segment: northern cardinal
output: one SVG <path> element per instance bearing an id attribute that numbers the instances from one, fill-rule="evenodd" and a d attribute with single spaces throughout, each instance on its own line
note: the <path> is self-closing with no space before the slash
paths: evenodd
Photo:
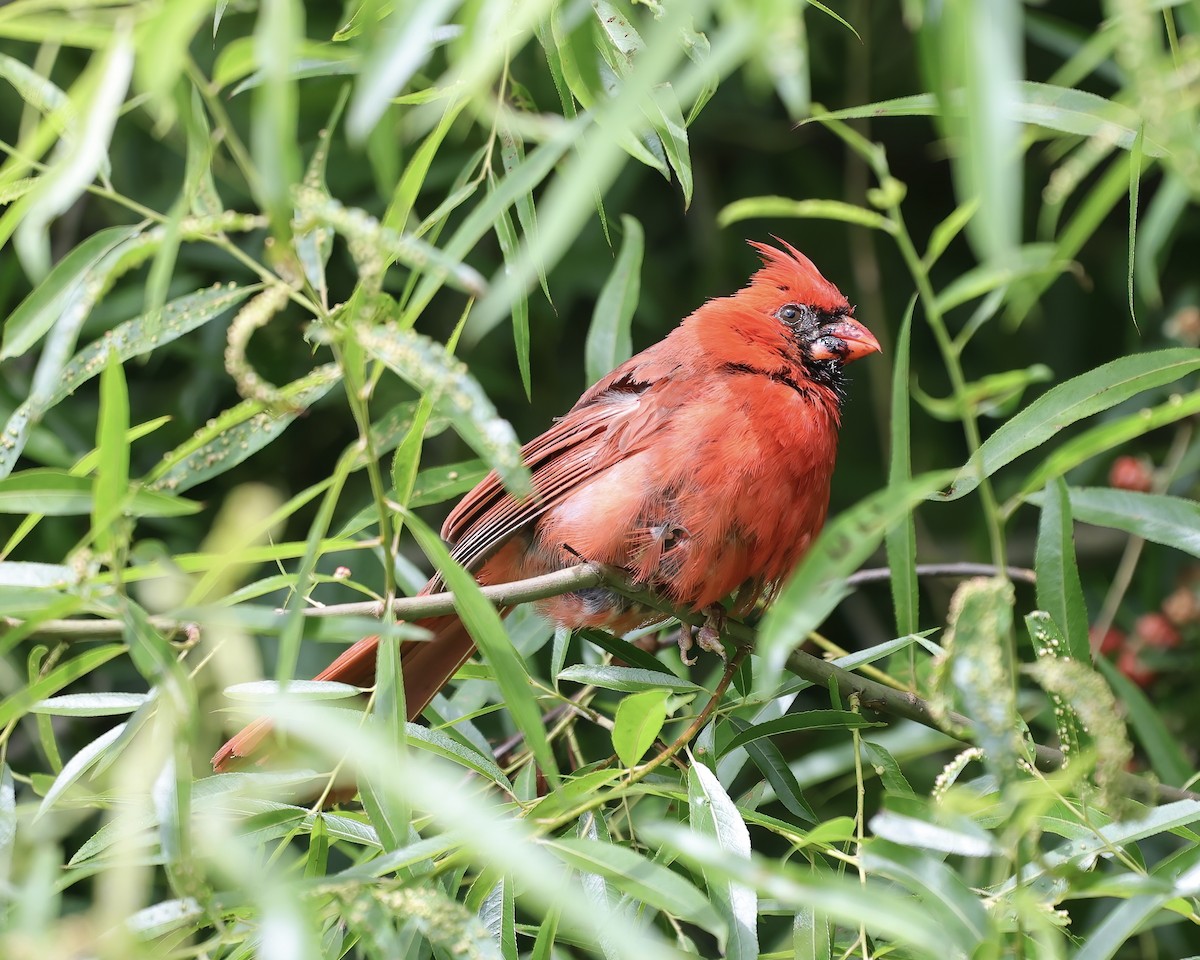
<path id="1" fill-rule="evenodd" d="M 536 494 L 520 501 L 507 493 L 495 473 L 490 474 L 454 508 L 441 530 L 456 559 L 483 584 L 516 581 L 589 560 L 616 567 L 680 605 L 703 611 L 736 591 L 738 610 L 745 610 L 791 571 L 819 532 L 827 511 L 844 388 L 843 365 L 880 349 L 875 336 L 853 319 L 850 303 L 800 251 L 751 242 L 764 263 L 740 292 L 704 303 L 663 340 L 625 362 L 592 387 L 549 430 L 522 448 Z M 473 640 L 455 615 L 419 620 L 433 640 L 405 642 L 400 650 L 408 716 L 415 719 L 474 651 Z M 662 617 L 599 585 L 539 602 L 542 613 L 568 628 L 601 627 L 619 634 Z M 349 648 L 316 678 L 366 686 L 373 682 L 378 638 L 368 636 Z M 258 720 L 228 741 L 212 760 L 217 772 L 254 753 L 270 726 Z"/>

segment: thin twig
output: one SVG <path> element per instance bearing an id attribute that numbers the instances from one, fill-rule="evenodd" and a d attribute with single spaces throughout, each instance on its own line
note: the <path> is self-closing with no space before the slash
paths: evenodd
<path id="1" fill-rule="evenodd" d="M 534 601 L 598 585 L 605 580 L 599 570 L 585 563 L 573 567 L 520 581 L 481 587 L 483 595 L 498 606 L 507 606 Z M 32 627 L 28 635 L 45 640 L 91 640 L 123 635 L 126 626 L 120 619 L 48 619 Z M 391 613 L 398 619 L 413 620 L 446 614 L 454 611 L 453 593 L 442 593 L 395 599 Z M 304 618 L 325 618 L 359 616 L 380 618 L 384 610 L 383 601 L 363 601 L 341 604 L 308 607 L 303 610 Z M 989 564 L 964 563 L 918 564 L 917 575 L 923 577 L 958 577 L 995 575 L 997 568 Z M 156 630 L 168 633 L 195 628 L 197 618 L 154 616 L 149 621 Z M 853 586 L 886 580 L 890 574 L 887 568 L 871 568 L 859 571 L 847 578 L 847 584 Z M 1033 570 L 1009 566 L 1004 572 L 1011 579 L 1035 583 Z M 4 616 L 0 621 L 0 633 L 23 626 L 26 621 Z M 218 619 L 230 608 L 212 607 L 211 617 Z"/>

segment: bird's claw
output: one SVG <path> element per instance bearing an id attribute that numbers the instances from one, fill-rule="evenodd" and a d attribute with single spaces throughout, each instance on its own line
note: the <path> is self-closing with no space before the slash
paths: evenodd
<path id="1" fill-rule="evenodd" d="M 693 645 L 692 625 L 681 621 L 678 639 L 678 644 L 681 661 L 684 665 L 691 666 L 696 664 L 698 660 L 696 656 L 688 657 Z M 704 645 L 704 641 L 701 639 L 701 645 L 703 649 L 707 649 Z"/>
<path id="2" fill-rule="evenodd" d="M 725 648 L 720 638 L 726 622 L 726 615 L 723 608 L 715 604 L 703 610 L 707 619 L 697 632 L 694 639 L 702 650 L 718 655 L 724 662 L 727 658 Z M 688 657 L 693 647 L 693 626 L 683 621 L 680 626 L 679 638 L 678 642 L 681 660 L 687 666 L 695 665 L 697 657 Z"/>
<path id="3" fill-rule="evenodd" d="M 727 658 L 725 648 L 721 640 L 721 635 L 726 623 L 726 611 L 720 606 L 715 604 L 705 609 L 706 619 L 704 625 L 700 628 L 696 639 L 702 650 L 718 655 L 724 662 Z"/>

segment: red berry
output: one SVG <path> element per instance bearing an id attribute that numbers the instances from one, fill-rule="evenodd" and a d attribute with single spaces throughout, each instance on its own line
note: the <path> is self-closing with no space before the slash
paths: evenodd
<path id="1" fill-rule="evenodd" d="M 1126 639 L 1124 632 L 1115 627 L 1109 627 L 1102 637 L 1097 633 L 1097 626 L 1089 628 L 1089 642 L 1092 649 L 1102 655 L 1107 655 L 1117 652 L 1124 646 Z"/>
<path id="2" fill-rule="evenodd" d="M 1157 679 L 1157 674 L 1142 663 L 1140 659 L 1138 650 L 1131 646 L 1126 646 L 1121 652 L 1117 660 L 1117 666 L 1121 673 L 1142 688 L 1148 687 Z"/>
<path id="3" fill-rule="evenodd" d="M 1142 492 L 1148 492 L 1152 489 L 1153 473 L 1149 465 L 1145 460 L 1131 456 L 1121 456 L 1114 461 L 1110 469 L 1109 478 L 1109 483 L 1113 488 Z"/>
<path id="4" fill-rule="evenodd" d="M 1146 646 L 1164 649 L 1176 648 L 1181 642 L 1181 637 L 1178 631 L 1164 615 L 1156 612 L 1142 615 L 1135 623 L 1135 633 Z"/>
<path id="5" fill-rule="evenodd" d="M 1178 588 L 1164 600 L 1161 606 L 1162 613 L 1169 621 L 1177 626 L 1185 626 L 1200 621 L 1200 594 L 1188 587 L 1184 586 Z"/>

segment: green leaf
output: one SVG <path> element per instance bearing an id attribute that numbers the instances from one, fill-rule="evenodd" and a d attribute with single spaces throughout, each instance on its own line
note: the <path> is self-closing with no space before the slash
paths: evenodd
<path id="1" fill-rule="evenodd" d="M 52 808 L 58 799 L 88 771 L 100 758 L 103 753 L 119 738 L 126 728 L 126 724 L 122 723 L 110 729 L 80 749 L 63 767 L 45 793 L 34 819 L 36 821 Z M 34 712 L 39 712 L 35 706 Z"/>
<path id="2" fill-rule="evenodd" d="M 0 728 L 26 714 L 36 704 L 78 679 L 90 673 L 98 667 L 127 651 L 125 644 L 107 644 L 91 649 L 70 660 L 65 661 L 37 680 L 0 702 Z"/>
<path id="3" fill-rule="evenodd" d="M 1020 98 L 1009 103 L 1017 121 L 1062 133 L 1097 138 L 1126 150 L 1132 150 L 1140 129 L 1139 117 L 1134 109 L 1082 90 L 1029 81 L 1022 81 L 1015 86 Z M 831 112 L 813 120 L 837 120 L 929 116 L 938 115 L 939 107 L 935 95 L 926 93 L 882 101 Z M 1164 156 L 1165 150 L 1162 145 L 1147 140 L 1143 151 L 1150 156 Z M 956 92 L 950 97 L 953 105 L 962 94 Z"/>
<path id="4" fill-rule="evenodd" d="M 1174 394 L 1164 403 L 1152 408 L 1144 408 L 1119 419 L 1101 423 L 1063 443 L 1029 474 L 1016 498 L 1024 498 L 1043 487 L 1051 480 L 1096 456 L 1171 423 L 1200 413 L 1200 391 L 1192 391 L 1182 395 Z"/>
<path id="5" fill-rule="evenodd" d="M 13 246 L 28 274 L 37 280 L 45 277 L 51 266 L 50 223 L 73 206 L 106 163 L 110 141 L 130 82 L 135 56 L 131 20 L 122 20 L 109 26 L 110 35 L 101 52 L 97 52 L 83 75 L 70 92 L 71 101 L 76 104 L 80 120 L 72 136 L 64 139 L 34 189 L 19 199 L 0 219 L 0 247 L 13 237 Z"/>
<path id="6" fill-rule="evenodd" d="M 313 701 L 351 699 L 360 696 L 363 692 L 359 687 L 349 684 L 335 681 L 295 680 L 284 683 L 272 680 L 262 680 L 239 683 L 226 687 L 223 692 L 226 697 L 236 701 L 256 703 L 268 702 L 284 697 Z"/>
<path id="7" fill-rule="evenodd" d="M 262 83 L 255 86 L 251 101 L 250 146 L 256 173 L 250 184 L 260 199 L 261 208 L 269 212 L 273 231 L 279 237 L 289 236 L 292 210 L 290 191 L 301 176 L 298 130 L 299 105 L 298 84 L 292 71 L 296 49 L 305 36 L 305 18 L 303 5 L 296 0 L 264 0 L 259 9 L 254 31 L 253 50 L 262 74 Z"/>
<path id="8" fill-rule="evenodd" d="M 749 860 L 752 848 L 748 829 L 737 808 L 714 773 L 702 763 L 693 760 L 688 772 L 689 819 L 692 829 L 712 837 L 729 856 Z M 756 960 L 759 955 L 759 943 L 757 930 L 758 898 L 753 888 L 742 885 L 715 871 L 704 871 L 705 882 L 710 898 L 725 921 L 729 933 L 722 947 L 726 960 Z"/>
<path id="9" fill-rule="evenodd" d="M 888 218 L 876 211 L 835 200 L 815 199 L 797 200 L 779 196 L 761 196 L 742 199 L 729 204 L 718 213 L 717 221 L 719 226 L 726 227 L 741 221 L 754 218 L 775 218 L 779 217 L 832 220 L 879 230 L 890 234 L 895 233 L 896 227 Z"/>
<path id="10" fill-rule="evenodd" d="M 400 5 L 384 23 L 381 28 L 365 31 L 366 48 L 363 62 L 356 79 L 354 93 L 347 116 L 347 135 L 353 143 L 362 143 L 383 115 L 392 98 L 397 95 L 431 55 L 436 44 L 437 29 L 448 22 L 461 0 L 429 0 L 412 6 Z"/>
<path id="11" fill-rule="evenodd" d="M 1003 786 L 1018 775 L 1017 761 L 1024 758 L 1021 731 L 1023 727 L 1018 714 L 1010 653 L 1014 592 L 1012 584 L 1003 578 L 978 578 L 961 583 L 952 598 L 945 646 L 946 654 L 936 680 L 937 695 L 943 698 L 947 706 L 964 714 L 973 722 L 975 742 L 985 751 L 987 768 Z"/>
<path id="12" fill-rule="evenodd" d="M 755 695 L 765 696 L 775 687 L 787 656 L 807 638 L 838 604 L 846 592 L 844 580 L 874 552 L 888 529 L 903 519 L 913 507 L 945 482 L 946 473 L 922 475 L 898 487 L 890 487 L 877 492 L 841 514 L 827 525 L 800 565 L 785 584 L 764 618 L 755 649 L 764 664 L 755 677 Z"/>
<path id="13" fill-rule="evenodd" d="M 152 694 L 140 693 L 97 692 L 64 695 L 41 700 L 30 708 L 31 713 L 57 716 L 72 716 L 91 717 L 121 715 L 133 712 L 151 699 Z"/>
<path id="14" fill-rule="evenodd" d="M 37 514 L 56 516 L 83 515 L 91 512 L 94 500 L 92 482 L 90 478 L 51 469 L 34 469 L 13 474 L 0 480 L 0 513 Z M 123 510 L 130 515 L 140 517 L 164 517 L 188 515 L 200 511 L 202 504 L 150 490 L 133 488 L 123 502 Z"/>
<path id="15" fill-rule="evenodd" d="M 681 875 L 626 847 L 587 838 L 566 837 L 547 841 L 543 845 L 570 867 L 603 877 L 615 889 L 664 913 L 693 923 L 719 935 L 725 933 L 725 925 L 715 909 L 695 886 Z"/>
<path id="16" fill-rule="evenodd" d="M 630 215 L 622 215 L 623 241 L 612 270 L 605 282 L 597 299 L 585 345 L 585 366 L 588 383 L 594 383 L 632 355 L 631 322 L 638 302 L 644 245 L 643 231 L 639 222 Z"/>
<path id="17" fill-rule="evenodd" d="M 454 593 L 456 609 L 492 671 L 513 721 L 522 733 L 548 780 L 555 783 L 558 778 L 557 768 L 531 682 L 523 660 L 509 640 L 498 611 L 482 594 L 474 578 L 453 560 L 448 550 L 434 532 L 406 509 L 402 515 L 406 524 L 425 553 L 437 569 L 448 589 Z"/>
<path id="18" fill-rule="evenodd" d="M 1200 505 L 1196 501 L 1172 496 L 1150 494 L 1107 488 L 1071 488 L 1069 492 L 1071 509 L 1076 521 L 1117 529 L 1200 557 Z M 1030 498 L 1035 503 L 1043 503 L 1044 497 L 1040 495 Z"/>
<path id="19" fill-rule="evenodd" d="M 874 835 L 894 843 L 916 848 L 967 857 L 987 857 L 999 854 L 1001 849 L 991 834 L 982 828 L 971 829 L 972 822 L 962 817 L 957 827 L 884 809 L 871 818 L 869 825 Z"/>
<path id="20" fill-rule="evenodd" d="M 572 665 L 558 674 L 558 679 L 624 692 L 635 692 L 665 690 L 682 694 L 706 692 L 704 688 L 688 680 L 677 677 L 672 674 L 638 668 L 611 666 Z"/>
<path id="21" fill-rule="evenodd" d="M 1090 663 L 1091 655 L 1088 634 L 1088 617 L 1075 554 L 1072 517 L 1066 484 L 1061 479 L 1047 488 L 1042 507 L 1036 550 L 1037 602 L 1040 609 L 1047 611 L 1064 632 L 1066 643 L 1066 654 L 1083 663 Z"/>
<path id="22" fill-rule="evenodd" d="M 909 360 L 912 322 L 916 301 L 916 296 L 910 298 L 896 342 L 891 395 L 889 487 L 900 485 L 911 481 L 911 433 L 909 391 Z M 916 571 L 916 538 L 914 513 L 910 512 L 886 533 L 885 540 L 897 634 L 904 635 L 916 633 L 919 621 L 919 587 Z"/>
<path id="23" fill-rule="evenodd" d="M 964 272 L 944 287 L 935 298 L 938 311 L 945 313 L 981 297 L 994 290 L 1005 287 L 1030 277 L 1055 276 L 1065 271 L 1070 265 L 1066 258 L 1056 257 L 1057 249 L 1052 243 L 1032 243 L 1015 248 L 1008 259 L 998 263 L 986 262 Z"/>
<path id="24" fill-rule="evenodd" d="M 980 480 L 1057 435 L 1066 426 L 1114 406 L 1141 392 L 1176 381 L 1200 368 L 1200 349 L 1176 348 L 1121 357 L 1052 388 L 994 432 L 962 468 L 948 492 L 938 495 L 943 500 L 958 499 L 976 488 Z"/>
<path id="25" fill-rule="evenodd" d="M 1142 690 L 1106 659 L 1097 657 L 1096 666 L 1110 686 L 1124 709 L 1124 714 L 1130 728 L 1145 751 L 1154 772 L 1164 783 L 1180 786 L 1189 781 L 1195 772 L 1193 764 L 1186 755 L 1177 735 L 1169 730 L 1158 709 Z"/>
<path id="26" fill-rule="evenodd" d="M 870 932 L 900 940 L 912 946 L 918 956 L 939 956 L 945 951 L 945 935 L 941 927 L 920 910 L 914 910 L 911 898 L 883 888 L 868 877 L 866 885 L 848 876 L 839 876 L 828 870 L 807 871 L 777 859 L 751 855 L 749 860 L 732 857 L 712 838 L 678 825 L 662 823 L 641 831 L 677 854 L 686 863 L 701 870 L 718 872 L 757 891 L 761 898 L 769 898 L 785 908 L 803 907 L 820 910 L 839 923 L 855 928 L 862 925 Z"/>
<path id="27" fill-rule="evenodd" d="M 654 742 L 662 728 L 667 715 L 666 704 L 671 695 L 668 690 L 649 690 L 639 693 L 634 693 L 622 698 L 615 715 L 612 736 L 613 745 L 618 757 L 626 767 L 634 767 Z"/>
<path id="28" fill-rule="evenodd" d="M 866 719 L 862 715 L 848 711 L 838 710 L 811 710 L 798 713 L 787 714 L 781 717 L 748 727 L 737 734 L 722 750 L 723 754 L 759 739 L 805 730 L 839 728 L 850 730 L 883 725 Z"/>
<path id="29" fill-rule="evenodd" d="M 144 478 L 152 490 L 182 492 L 232 469 L 279 437 L 306 409 L 326 394 L 341 378 L 341 370 L 337 364 L 325 364 L 307 375 L 279 389 L 279 399 L 290 406 L 283 410 L 271 410 L 259 399 L 246 400 L 211 419 L 186 441 L 167 453 Z"/>
<path id="30" fill-rule="evenodd" d="M 431 398 L 436 412 L 446 417 L 465 441 L 498 473 L 508 490 L 518 496 L 530 492 L 530 477 L 520 457 L 520 445 L 511 426 L 497 414 L 495 407 L 462 362 L 451 356 L 441 344 L 416 332 L 390 327 L 358 327 L 355 336 L 369 354 L 382 362 L 415 388 Z"/>
<path id="31" fill-rule="evenodd" d="M 83 285 L 92 279 L 92 271 L 110 252 L 140 232 L 140 225 L 109 227 L 98 231 L 80 243 L 58 261 L 47 275 L 7 318 L 4 324 L 3 345 L 0 349 L 0 361 L 23 355 L 47 332 L 70 305 L 81 298 Z"/>
<path id="32" fill-rule="evenodd" d="M 750 759 L 763 775 L 774 792 L 776 797 L 790 814 L 811 824 L 818 824 L 818 817 L 805 798 L 794 773 L 788 765 L 778 747 L 770 739 L 757 739 L 745 743 L 744 748 Z M 739 734 L 750 728 L 750 723 L 737 717 L 729 717 L 728 722 Z"/>
<path id="33" fill-rule="evenodd" d="M 513 291 L 512 313 L 514 345 L 516 350 L 519 372 L 527 399 L 531 398 L 532 390 L 530 364 L 529 313 L 528 298 L 523 290 L 518 289 Z M 502 211 L 495 224 L 495 230 L 507 270 L 512 273 L 516 268 L 519 242 L 509 214 L 507 210 Z"/>
<path id="34" fill-rule="evenodd" d="M 130 453 L 125 437 L 129 427 L 129 396 L 122 363 L 110 352 L 101 375 L 100 394 L 100 406 L 96 446 L 99 458 L 93 483 L 92 530 L 96 538 L 97 550 L 106 554 L 118 545 L 113 536 L 114 525 L 122 511 L 123 502 L 128 490 Z"/>

